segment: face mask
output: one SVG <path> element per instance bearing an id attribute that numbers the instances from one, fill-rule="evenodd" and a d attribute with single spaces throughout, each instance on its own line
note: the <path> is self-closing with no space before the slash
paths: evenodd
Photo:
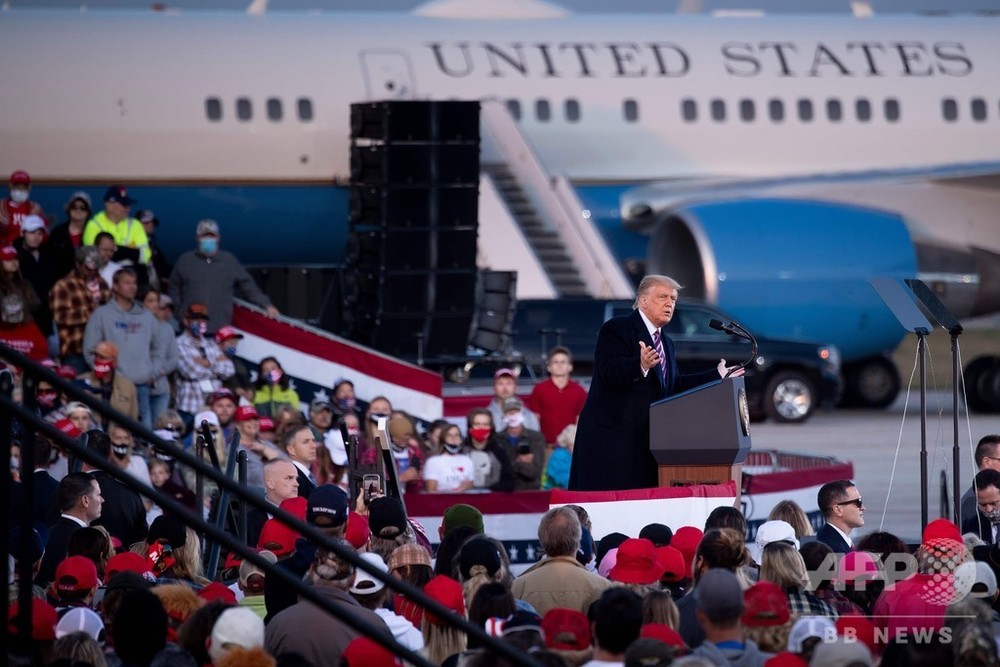
<path id="1" fill-rule="evenodd" d="M 190 332 L 197 338 L 201 338 L 207 333 L 208 323 L 202 320 L 198 320 L 193 322 L 189 326 Z"/>
<path id="2" fill-rule="evenodd" d="M 358 436 L 360 433 L 360 428 L 354 427 L 348 427 L 347 432 L 349 437 L 354 436 Z"/>
<path id="3" fill-rule="evenodd" d="M 198 248 L 202 255 L 213 255 L 218 252 L 219 244 L 218 239 L 210 237 L 198 239 Z"/>
<path id="4" fill-rule="evenodd" d="M 487 428 L 471 428 L 469 432 L 470 437 L 477 441 L 485 441 L 490 435 L 493 429 Z"/>
<path id="5" fill-rule="evenodd" d="M 27 201 L 29 196 L 29 191 L 25 189 L 12 189 L 10 192 L 10 198 L 13 202 L 17 204 L 21 204 Z"/>
<path id="6" fill-rule="evenodd" d="M 235 357 L 237 352 L 237 346 L 228 346 L 224 348 L 224 352 L 227 356 L 231 357 Z"/>
<path id="7" fill-rule="evenodd" d="M 281 379 L 283 374 L 281 370 L 275 368 L 268 372 L 266 379 L 270 384 L 274 384 L 278 383 Z"/>
<path id="8" fill-rule="evenodd" d="M 54 391 L 39 392 L 36 398 L 38 405 L 44 408 L 50 408 L 54 407 L 59 395 Z"/>
<path id="9" fill-rule="evenodd" d="M 112 374 L 114 367 L 114 363 L 106 360 L 95 360 L 93 368 L 94 370 L 94 376 L 100 379 L 104 379 Z"/>
<path id="10" fill-rule="evenodd" d="M 129 449 L 128 445 L 112 445 L 112 450 L 115 456 L 119 458 L 124 458 L 128 455 Z"/>
<path id="11" fill-rule="evenodd" d="M 452 444 L 444 443 L 444 449 L 450 454 L 457 454 L 461 452 L 462 448 L 462 444 Z"/>
<path id="12" fill-rule="evenodd" d="M 160 460 L 168 463 L 173 462 L 174 458 L 165 452 L 159 450 L 155 450 L 155 454 L 156 458 Z"/>
<path id="13" fill-rule="evenodd" d="M 353 410 L 356 404 L 356 399 L 352 398 L 344 398 L 342 399 L 338 399 L 337 404 L 339 409 L 345 412 Z"/>
<path id="14" fill-rule="evenodd" d="M 984 516 L 988 518 L 991 523 L 1000 523 L 1000 506 L 998 508 L 990 512 L 983 512 Z"/>
<path id="15" fill-rule="evenodd" d="M 389 415 L 385 413 L 371 413 L 369 416 L 370 422 L 377 423 L 380 418 L 384 418 L 388 419 Z"/>
<path id="16" fill-rule="evenodd" d="M 524 423 L 524 414 L 520 411 L 504 415 L 503 420 L 504 425 L 509 428 L 516 428 L 522 426 Z"/>

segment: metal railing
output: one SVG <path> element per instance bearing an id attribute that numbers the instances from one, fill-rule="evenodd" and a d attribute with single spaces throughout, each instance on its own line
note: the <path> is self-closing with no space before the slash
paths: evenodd
<path id="1" fill-rule="evenodd" d="M 174 443 L 160 438 L 148 428 L 135 420 L 110 408 L 107 404 L 4 344 L 0 344 L 0 357 L 23 372 L 23 399 L 21 405 L 12 399 L 13 382 L 9 373 L 0 373 L 0 460 L 9 460 L 11 427 L 16 418 L 22 425 L 21 459 L 30 462 L 34 460 L 34 439 L 37 432 L 92 466 L 106 472 L 114 479 L 155 502 L 190 527 L 240 556 L 323 610 L 417 667 L 433 667 L 428 660 L 396 641 L 391 634 L 338 606 L 287 570 L 273 565 L 242 540 L 192 512 L 171 496 L 141 482 L 43 419 L 36 411 L 35 392 L 38 380 L 42 380 L 129 431 L 215 483 L 223 493 L 227 492 L 253 507 L 269 513 L 304 537 L 382 582 L 392 590 L 408 597 L 450 625 L 477 639 L 486 648 L 523 667 L 541 667 L 531 656 L 511 645 L 488 635 L 484 629 L 452 613 L 450 609 L 424 594 L 422 590 L 374 567 L 325 533 L 245 488 L 228 476 Z M 18 636 L 10 642 L 7 624 L 0 628 L 0 644 L 10 647 L 13 656 L 30 657 L 32 576 L 30 558 L 18 558 L 19 588 Z M 11 544 L 13 553 L 30 554 L 33 526 L 33 511 L 22 511 L 20 550 Z M 22 484 L 22 496 L 28 504 L 33 502 L 33 475 L 26 475 Z M 8 561 L 3 557 L 0 568 L 4 597 L 8 595 Z M 3 475 L 0 484 L 0 497 L 10 497 L 11 475 Z M 9 533 L 8 512 L 0 514 L 0 529 Z"/>

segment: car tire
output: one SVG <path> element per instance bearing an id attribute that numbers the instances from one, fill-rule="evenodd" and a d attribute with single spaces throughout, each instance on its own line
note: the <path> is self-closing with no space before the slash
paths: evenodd
<path id="1" fill-rule="evenodd" d="M 997 383 L 1000 379 L 1000 357 L 990 356 L 981 356 L 972 360 L 964 369 L 964 377 L 966 392 L 966 401 L 970 410 L 977 413 L 995 413 L 1000 411 L 1000 403 L 997 403 Z"/>
<path id="2" fill-rule="evenodd" d="M 880 356 L 865 359 L 855 362 L 845 369 L 846 381 L 845 394 L 843 404 L 869 409 L 882 409 L 891 405 L 896 399 L 900 391 L 901 383 L 898 371 L 892 361 Z"/>
<path id="3" fill-rule="evenodd" d="M 817 399 L 817 393 L 813 384 L 805 374 L 792 370 L 783 370 L 776 373 L 768 382 L 762 401 L 764 413 L 773 420 L 784 423 L 801 423 L 807 420 L 815 410 Z"/>

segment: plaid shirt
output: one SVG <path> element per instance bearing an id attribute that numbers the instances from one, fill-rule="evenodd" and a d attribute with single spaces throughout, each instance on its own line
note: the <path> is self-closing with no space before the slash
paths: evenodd
<path id="1" fill-rule="evenodd" d="M 839 616 L 838 612 L 828 603 L 819 599 L 812 593 L 797 587 L 791 587 L 785 589 L 789 605 L 789 610 L 792 616 L 796 618 L 803 616 L 826 616 L 835 621 Z"/>
<path id="2" fill-rule="evenodd" d="M 177 409 L 194 414 L 206 408 L 206 400 L 211 391 L 205 391 L 202 387 L 202 382 L 212 385 L 212 391 L 222 388 L 222 380 L 233 376 L 235 372 L 233 362 L 227 358 L 219 359 L 224 355 L 217 344 L 210 338 L 195 339 L 188 331 L 177 338 L 178 364 L 175 379 L 175 400 Z M 213 361 L 209 367 L 202 366 L 197 360 L 204 358 Z"/>
<path id="3" fill-rule="evenodd" d="M 866 615 L 864 611 L 856 604 L 850 600 L 837 590 L 832 588 L 819 588 L 811 592 L 820 600 L 829 604 L 840 616 L 851 615 Z"/>
<path id="4" fill-rule="evenodd" d="M 57 327 L 60 340 L 60 356 L 65 358 L 70 355 L 82 355 L 84 332 L 90 316 L 97 307 L 108 302 L 112 294 L 106 282 L 98 276 L 99 291 L 91 292 L 87 285 L 87 280 L 77 267 L 71 273 L 55 283 L 49 296 L 49 304 Z"/>

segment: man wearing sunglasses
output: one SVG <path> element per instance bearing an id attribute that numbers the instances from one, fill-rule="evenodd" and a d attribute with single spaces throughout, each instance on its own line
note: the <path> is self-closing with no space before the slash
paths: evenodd
<path id="1" fill-rule="evenodd" d="M 864 505 L 860 492 L 851 480 L 838 480 L 824 484 L 818 492 L 817 503 L 824 516 L 826 522 L 817 533 L 816 539 L 830 546 L 834 553 L 847 553 L 855 548 L 850 535 L 852 530 L 864 525 Z"/>

